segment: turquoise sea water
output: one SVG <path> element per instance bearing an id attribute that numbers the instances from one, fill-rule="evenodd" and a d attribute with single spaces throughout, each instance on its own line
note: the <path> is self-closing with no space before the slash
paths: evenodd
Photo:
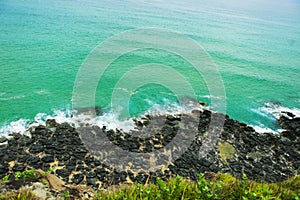
<path id="1" fill-rule="evenodd" d="M 265 102 L 272 102 L 269 110 L 278 108 L 280 102 L 282 108 L 300 109 L 300 1 L 292 0 L 280 0 L 275 2 L 268 0 L 255 0 L 240 2 L 236 0 L 224 1 L 215 0 L 211 1 L 202 1 L 190 0 L 184 1 L 172 0 L 164 1 L 120 0 L 82 1 L 57 0 L 51 1 L 29 0 L 20 1 L 14 0 L 0 0 L 0 126 L 5 127 L 12 122 L 22 119 L 28 119 L 32 121 L 38 113 L 45 113 L 51 115 L 58 110 L 72 109 L 72 92 L 77 73 L 82 63 L 89 54 L 98 44 L 115 35 L 127 30 L 147 27 L 162 28 L 179 32 L 200 44 L 209 54 L 216 65 L 223 80 L 226 94 L 226 113 L 233 118 L 249 124 L 273 129 L 277 128 L 273 118 L 263 109 Z M 147 50 L 130 53 L 122 56 L 113 64 L 120 68 L 148 63 L 155 63 L 168 64 L 176 68 L 189 78 L 191 85 L 196 88 L 198 100 L 210 103 L 210 96 L 204 81 L 200 78 L 194 78 L 190 66 L 179 58 L 166 52 L 161 52 L 157 50 Z M 163 105 L 171 102 L 176 101 L 171 91 L 161 86 L 153 84 L 148 84 L 136 91 L 130 102 L 130 110 L 134 116 L 141 114 L 155 104 Z M 110 93 L 118 77 L 114 77 L 115 71 L 107 71 L 108 75 L 104 81 L 105 90 L 97 90 L 96 104 L 108 110 L 110 102 Z M 2 135 L 8 129 L 2 129 Z"/>

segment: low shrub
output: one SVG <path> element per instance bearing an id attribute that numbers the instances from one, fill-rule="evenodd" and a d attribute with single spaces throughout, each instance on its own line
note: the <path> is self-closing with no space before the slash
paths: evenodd
<path id="1" fill-rule="evenodd" d="M 155 199 L 159 200 L 162 199 L 166 200 L 179 199 L 200 199 L 207 200 L 232 199 L 252 200 L 261 199 L 265 200 L 286 199 L 291 199 L 298 200 L 300 192 L 300 176 L 296 176 L 282 183 L 270 184 L 257 182 L 248 180 L 247 176 L 244 174 L 242 180 L 239 180 L 228 174 L 217 174 L 212 181 L 205 180 L 204 174 L 200 174 L 197 182 L 195 182 L 182 178 L 178 176 L 167 181 L 164 181 L 159 178 L 157 179 L 155 184 L 149 184 L 143 185 L 139 184 L 133 185 L 123 185 L 120 190 L 115 190 L 98 193 L 93 200 L 98 200 L 102 199 L 106 200 L 123 199 L 134 200 L 132 199 L 146 200 Z"/>
<path id="2" fill-rule="evenodd" d="M 178 176 L 165 181 L 159 178 L 157 178 L 155 183 L 150 183 L 143 185 L 138 183 L 130 185 L 121 185 L 116 189 L 111 189 L 95 194 L 93 200 L 119 200 L 123 199 L 132 200 L 158 200 L 162 199 L 166 200 L 181 199 L 190 199 L 221 200 L 226 199 L 257 200 L 255 199 L 271 200 L 284 199 L 299 200 L 300 188 L 300 176 L 295 176 L 281 183 L 274 183 L 270 184 L 248 180 L 247 176 L 243 175 L 242 180 L 237 179 L 230 175 L 226 174 L 216 174 L 210 181 L 206 180 L 204 174 L 200 174 L 197 181 L 192 181 Z M 32 192 L 28 190 L 21 189 L 14 192 L 9 192 L 0 195 L 0 200 L 8 199 L 25 200 L 33 200 L 37 199 Z M 44 174 L 37 174 L 32 170 L 27 170 L 23 172 L 15 174 L 17 178 L 21 180 L 29 178 L 34 178 L 42 176 Z M 69 191 L 62 194 L 57 194 L 64 199 L 69 199 Z"/>

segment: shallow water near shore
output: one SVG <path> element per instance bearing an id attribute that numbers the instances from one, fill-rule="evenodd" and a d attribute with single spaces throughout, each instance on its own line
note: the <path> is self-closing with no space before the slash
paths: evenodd
<path id="1" fill-rule="evenodd" d="M 49 117 L 55 117 L 59 122 L 66 121 L 72 123 L 72 93 L 77 72 L 88 54 L 101 42 L 123 31 L 145 27 L 163 28 L 177 31 L 194 40 L 204 48 L 216 65 L 223 80 L 226 94 L 226 114 L 235 119 L 256 127 L 263 132 L 267 128 L 277 131 L 278 127 L 276 119 L 278 112 L 286 110 L 298 114 L 300 109 L 300 31 L 300 2 L 295 0 L 285 1 L 252 1 L 241 3 L 237 1 L 224 2 L 217 0 L 200 2 L 189 0 L 184 2 L 174 1 L 163 2 L 159 1 L 62 1 L 58 0 L 45 2 L 36 0 L 20 1 L 0 1 L 0 56 L 0 86 L 0 134 L 6 134 L 13 131 L 24 131 L 32 123 L 42 123 Z M 181 72 L 189 78 L 190 83 L 196 91 L 197 100 L 210 104 L 211 97 L 203 79 L 195 77 L 187 64 L 174 55 L 152 50 L 154 51 L 138 51 L 124 55 L 114 62 L 114 66 L 121 68 L 149 63 L 167 63 L 172 67 L 179 63 Z M 176 112 L 176 97 L 169 89 L 152 84 L 139 88 L 132 97 L 130 104 L 130 111 L 133 117 L 149 112 L 155 112 L 155 108 L 161 111 Z M 104 115 L 98 118 L 99 122 L 112 124 L 112 127 L 130 127 L 130 120 L 118 120 L 118 113 L 109 113 L 111 92 L 117 77 L 108 76 L 104 85 L 105 90 L 96 91 L 96 104 L 104 109 Z M 107 72 L 113 74 L 114 70 Z"/>

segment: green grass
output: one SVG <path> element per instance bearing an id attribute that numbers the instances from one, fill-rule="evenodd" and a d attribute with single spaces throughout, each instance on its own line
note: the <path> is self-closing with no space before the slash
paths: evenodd
<path id="1" fill-rule="evenodd" d="M 186 179 L 184 179 L 178 176 L 165 181 L 158 178 L 155 183 L 151 183 L 143 185 L 142 184 L 122 185 L 117 189 L 111 189 L 95 194 L 94 200 L 140 200 L 158 200 L 162 199 L 166 200 L 181 199 L 199 199 L 218 200 L 229 199 L 254 200 L 258 199 L 269 200 L 284 199 L 299 200 L 300 188 L 300 176 L 295 176 L 281 183 L 276 183 L 268 184 L 249 180 L 245 174 L 241 180 L 237 179 L 230 175 L 226 174 L 217 174 L 211 181 L 207 181 L 204 174 L 200 174 L 197 182 Z M 23 200 L 23 199 L 30 200 L 35 200 L 36 198 L 30 191 L 22 189 L 14 192 L 9 192 L 4 194 L 0 194 L 0 200 L 12 199 Z M 59 195 L 64 199 L 68 199 L 70 193 L 66 192 Z"/>
<path id="2" fill-rule="evenodd" d="M 39 179 L 46 176 L 49 173 L 54 170 L 54 166 L 53 168 L 49 168 L 47 171 L 37 172 L 34 168 L 25 170 L 22 172 L 18 171 L 13 174 L 13 178 L 18 181 L 19 180 L 37 179 Z M 5 183 L 8 182 L 9 182 L 9 175 L 7 175 L 3 177 L 1 182 Z"/>
<path id="3" fill-rule="evenodd" d="M 243 176 L 243 180 L 239 180 L 227 174 L 219 174 L 211 181 L 206 181 L 203 174 L 200 174 L 198 182 L 193 182 L 179 177 L 173 178 L 165 182 L 159 179 L 158 179 L 156 184 L 139 185 L 141 184 L 133 185 L 125 185 L 120 188 L 122 189 L 98 193 L 94 199 L 94 200 L 98 200 L 102 199 L 106 200 L 131 199 L 143 199 L 147 200 L 154 199 L 162 199 L 166 200 L 177 199 L 212 199 L 210 200 L 219 199 L 238 199 L 247 200 L 262 199 L 266 200 L 277 199 L 292 199 L 296 200 L 299 199 L 300 189 L 300 176 L 296 176 L 284 182 L 275 184 L 269 184 L 249 181 L 245 175 Z"/>

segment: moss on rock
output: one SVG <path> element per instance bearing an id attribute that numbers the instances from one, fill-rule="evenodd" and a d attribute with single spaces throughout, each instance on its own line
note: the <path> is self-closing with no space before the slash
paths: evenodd
<path id="1" fill-rule="evenodd" d="M 233 158 L 236 151 L 235 149 L 230 143 L 226 142 L 219 142 L 218 145 L 219 154 L 223 163 L 227 163 L 227 159 L 229 159 Z"/>

